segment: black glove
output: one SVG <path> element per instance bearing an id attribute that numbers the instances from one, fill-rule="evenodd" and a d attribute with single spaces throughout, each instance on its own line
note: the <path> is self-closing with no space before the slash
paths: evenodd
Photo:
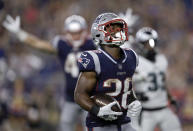
<path id="1" fill-rule="evenodd" d="M 177 100 L 172 98 L 170 101 L 170 103 L 175 109 L 177 112 L 179 109 L 179 103 L 176 101 Z"/>
<path id="2" fill-rule="evenodd" d="M 144 93 L 140 92 L 141 93 L 136 93 L 137 98 L 141 101 L 144 102 L 148 101 L 148 97 L 147 96 L 146 97 Z"/>

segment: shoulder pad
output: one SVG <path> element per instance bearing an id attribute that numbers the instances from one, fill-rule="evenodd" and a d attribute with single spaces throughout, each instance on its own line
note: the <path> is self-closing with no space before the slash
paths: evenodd
<path id="1" fill-rule="evenodd" d="M 82 53 L 78 59 L 78 64 L 79 70 L 84 72 L 85 71 L 94 71 L 95 67 L 95 66 L 92 56 L 87 52 L 89 51 L 86 51 Z"/>
<path id="2" fill-rule="evenodd" d="M 56 50 L 58 47 L 59 41 L 63 38 L 59 35 L 56 36 L 52 39 L 51 44 Z"/>
<path id="3" fill-rule="evenodd" d="M 93 71 L 97 73 L 98 74 L 100 74 L 101 70 L 99 58 L 97 54 L 99 53 L 103 53 L 101 51 L 97 50 L 93 50 L 91 51 L 87 51 L 83 52 L 78 60 L 78 62 L 79 70 L 83 72 L 84 71 Z"/>

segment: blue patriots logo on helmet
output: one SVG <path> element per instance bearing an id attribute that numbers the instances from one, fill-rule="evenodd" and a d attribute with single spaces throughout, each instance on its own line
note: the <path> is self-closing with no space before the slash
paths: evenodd
<path id="1" fill-rule="evenodd" d="M 102 17 L 102 15 L 101 15 L 97 17 L 95 21 L 95 23 L 99 24 L 99 22 Z"/>

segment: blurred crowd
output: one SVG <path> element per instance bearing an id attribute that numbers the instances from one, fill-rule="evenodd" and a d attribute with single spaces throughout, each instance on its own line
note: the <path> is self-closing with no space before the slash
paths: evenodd
<path id="1" fill-rule="evenodd" d="M 81 15 L 86 18 L 89 26 L 90 26 L 97 15 L 103 12 L 112 12 L 117 13 L 124 12 L 129 7 L 133 9 L 133 13 L 139 16 L 139 19 L 134 26 L 130 34 L 134 35 L 136 30 L 143 26 L 149 26 L 157 30 L 159 34 L 159 46 L 161 50 L 167 57 L 169 61 L 168 78 L 167 85 L 171 92 L 177 99 L 179 103 L 179 111 L 176 113 L 179 115 L 184 127 L 193 125 L 193 61 L 193 0 L 107 0 L 99 2 L 98 0 L 73 0 L 69 1 L 65 0 L 5 0 L 5 5 L 4 9 L 0 11 L 0 18 L 1 24 L 7 13 L 15 17 L 17 15 L 21 16 L 22 28 L 29 32 L 38 36 L 43 39 L 50 40 L 57 34 L 61 34 L 63 30 L 63 22 L 67 16 L 75 14 Z M 30 48 L 25 46 L 21 43 L 13 36 L 7 33 L 3 27 L 0 27 L 0 104 L 0 118 L 4 119 L 7 118 L 6 121 L 0 120 L 1 125 L 0 130 L 5 131 L 52 131 L 57 130 L 57 126 L 61 109 L 63 102 L 63 81 L 62 66 L 61 68 L 58 61 L 54 56 L 47 54 L 43 54 Z M 7 110 L 7 106 L 10 108 Z"/>

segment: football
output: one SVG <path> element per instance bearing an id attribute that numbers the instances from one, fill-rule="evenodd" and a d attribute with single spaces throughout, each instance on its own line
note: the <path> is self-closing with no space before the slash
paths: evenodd
<path id="1" fill-rule="evenodd" d="M 100 107 L 102 107 L 109 104 L 110 103 L 115 102 L 113 101 L 118 101 L 116 99 L 111 96 L 104 94 L 98 94 L 91 97 L 93 99 L 94 103 Z M 114 111 L 119 112 L 121 112 L 121 109 L 119 105 L 118 104 L 114 104 L 116 105 L 113 105 L 111 109 Z"/>

